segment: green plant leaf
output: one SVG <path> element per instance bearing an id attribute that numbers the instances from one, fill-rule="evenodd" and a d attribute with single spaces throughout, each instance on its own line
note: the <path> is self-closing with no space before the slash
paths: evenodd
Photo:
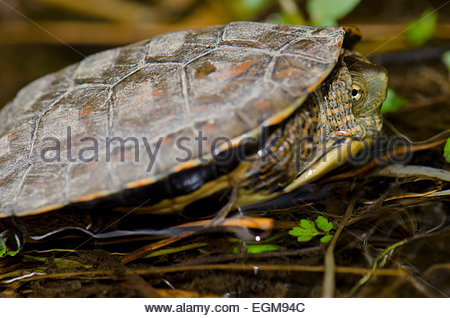
<path id="1" fill-rule="evenodd" d="M 272 251 L 276 251 L 279 250 L 279 246 L 272 244 L 247 244 L 246 246 L 245 244 L 245 249 L 246 253 L 255 254 Z M 234 247 L 233 249 L 233 253 L 241 253 L 241 251 L 238 247 Z"/>
<path id="2" fill-rule="evenodd" d="M 319 240 L 323 243 L 328 243 L 333 237 L 333 235 L 332 234 L 328 234 L 324 236 Z"/>
<path id="3" fill-rule="evenodd" d="M 307 234 L 304 233 L 304 234 L 297 236 L 297 240 L 300 242 L 307 242 L 311 240 L 315 235 L 311 235 Z"/>
<path id="4" fill-rule="evenodd" d="M 333 26 L 337 24 L 337 20 L 345 16 L 353 10 L 362 0 L 308 0 L 306 8 L 312 23 L 314 25 Z"/>
<path id="5" fill-rule="evenodd" d="M 7 241 L 3 238 L 0 237 L 0 258 L 6 255 L 10 256 L 14 256 L 19 253 L 21 249 L 20 245 L 20 241 L 17 235 L 14 235 L 10 237 L 6 240 L 13 239 L 14 239 L 15 242 L 14 242 L 17 248 L 16 250 L 8 250 Z"/>
<path id="6" fill-rule="evenodd" d="M 3 238 L 0 237 L 0 258 L 3 257 L 6 253 L 7 249 L 6 244 Z"/>
<path id="7" fill-rule="evenodd" d="M 8 250 L 7 255 L 12 256 L 14 256 L 20 252 L 20 249 L 18 249 L 13 251 L 9 251 Z"/>
<path id="8" fill-rule="evenodd" d="M 333 224 L 326 219 L 326 218 L 322 216 L 318 216 L 316 220 L 317 227 L 323 231 L 328 232 L 333 228 Z"/>
<path id="9" fill-rule="evenodd" d="M 447 68 L 448 72 L 450 72 L 450 50 L 449 50 L 445 52 L 444 52 L 442 56 L 442 59 Z"/>
<path id="10" fill-rule="evenodd" d="M 293 227 L 288 233 L 293 236 L 298 236 L 303 234 L 304 232 L 304 230 L 302 228 L 298 227 Z"/>
<path id="11" fill-rule="evenodd" d="M 307 219 L 304 219 L 300 220 L 300 227 L 303 231 L 303 233 L 309 234 L 314 236 L 318 234 L 319 234 L 317 230 L 313 221 Z"/>
<path id="12" fill-rule="evenodd" d="M 398 110 L 407 105 L 408 101 L 408 100 L 404 98 L 399 95 L 393 90 L 390 88 L 388 88 L 387 96 L 385 101 L 383 103 L 381 109 L 381 113 L 393 112 Z"/>
<path id="13" fill-rule="evenodd" d="M 433 34 L 437 24 L 438 15 L 434 10 L 430 9 L 426 9 L 420 17 L 416 21 L 411 22 L 406 30 L 406 36 L 411 45 L 417 47 L 422 45 L 431 38 Z"/>
<path id="14" fill-rule="evenodd" d="M 299 225 L 299 227 L 293 227 L 293 228 L 289 233 L 290 235 L 298 237 L 298 241 L 305 242 L 310 240 L 315 236 L 319 234 L 319 233 L 315 225 L 311 220 L 305 219 L 301 219 Z"/>
<path id="15" fill-rule="evenodd" d="M 444 147 L 444 156 L 447 162 L 450 163 L 450 138 L 448 138 Z"/>
<path id="16" fill-rule="evenodd" d="M 247 252 L 247 253 L 254 254 L 262 253 L 264 252 L 275 251 L 279 250 L 279 246 L 272 244 L 252 244 L 246 246 Z"/>

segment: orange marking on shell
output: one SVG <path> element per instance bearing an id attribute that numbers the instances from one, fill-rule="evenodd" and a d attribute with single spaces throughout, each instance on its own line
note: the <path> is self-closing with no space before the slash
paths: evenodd
<path id="1" fill-rule="evenodd" d="M 101 191 L 96 193 L 83 196 L 76 200 L 76 202 L 83 202 L 92 201 L 96 199 L 104 197 L 109 194 L 109 193 L 105 191 Z"/>
<path id="2" fill-rule="evenodd" d="M 160 88 L 154 88 L 156 89 L 152 90 L 152 96 L 155 97 L 159 97 L 163 95 L 163 90 Z"/>
<path id="3" fill-rule="evenodd" d="M 299 70 L 294 68 L 288 67 L 279 72 L 277 72 L 276 77 L 277 79 L 288 78 L 297 78 L 302 76 L 302 71 Z"/>
<path id="4" fill-rule="evenodd" d="M 155 182 L 156 180 L 149 178 L 145 179 L 142 179 L 127 183 L 126 186 L 126 188 L 136 188 L 148 185 Z"/>
<path id="5" fill-rule="evenodd" d="M 240 75 L 249 69 L 252 65 L 256 63 L 256 61 L 247 61 L 224 70 L 213 73 L 214 74 L 214 78 L 222 79 L 226 79 L 236 77 Z"/>
<path id="6" fill-rule="evenodd" d="M 211 123 L 207 123 L 205 124 L 201 127 L 203 131 L 206 131 L 207 132 L 215 130 L 215 125 Z"/>
<path id="7" fill-rule="evenodd" d="M 94 109 L 91 105 L 89 105 L 79 110 L 78 115 L 78 119 L 81 119 L 86 117 L 93 113 Z"/>
<path id="8" fill-rule="evenodd" d="M 163 139 L 160 145 L 163 146 L 171 143 L 172 142 L 172 138 L 168 137 L 167 137 L 163 138 Z"/>
<path id="9" fill-rule="evenodd" d="M 191 161 L 184 162 L 179 164 L 172 169 L 173 172 L 177 172 L 182 171 L 184 170 L 193 168 L 197 166 L 197 164 L 191 160 Z"/>
<path id="10" fill-rule="evenodd" d="M 259 111 L 267 111 L 271 109 L 271 105 L 265 100 L 257 100 L 259 101 L 255 102 L 254 107 L 256 109 Z"/>
<path id="11" fill-rule="evenodd" d="M 7 137 L 7 141 L 10 142 L 14 140 L 18 137 L 18 133 L 13 133 L 11 134 Z"/>
<path id="12" fill-rule="evenodd" d="M 52 204 L 54 205 L 49 205 L 33 211 L 28 211 L 22 214 L 23 215 L 33 215 L 45 213 L 51 211 L 57 210 L 63 207 L 65 205 L 59 204 Z"/>

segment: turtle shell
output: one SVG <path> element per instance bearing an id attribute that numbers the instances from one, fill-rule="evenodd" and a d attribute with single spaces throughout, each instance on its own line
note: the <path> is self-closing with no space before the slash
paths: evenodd
<path id="1" fill-rule="evenodd" d="M 259 135 L 261 126 L 271 126 L 282 121 L 300 106 L 305 97 L 317 87 L 330 72 L 338 59 L 347 29 L 339 27 L 320 28 L 245 22 L 235 22 L 228 24 L 165 34 L 152 39 L 94 54 L 76 64 L 38 79 L 26 86 L 0 111 L 0 217 L 31 215 L 57 209 L 78 202 L 87 202 L 131 189 L 151 185 L 162 178 L 209 163 L 211 150 L 233 148 L 245 137 Z M 195 174 L 188 182 L 195 183 Z M 202 144 L 199 148 L 199 131 Z"/>

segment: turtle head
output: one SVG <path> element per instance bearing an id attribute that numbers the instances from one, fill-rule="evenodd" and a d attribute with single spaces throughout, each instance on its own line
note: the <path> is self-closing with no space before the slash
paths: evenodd
<path id="1" fill-rule="evenodd" d="M 388 76 L 386 69 L 380 66 L 370 63 L 370 61 L 360 57 L 352 55 L 345 58 L 345 62 L 350 73 L 352 80 L 351 96 L 352 100 L 352 110 L 356 120 L 365 126 L 366 130 L 368 124 L 373 123 L 373 119 L 381 124 L 381 120 L 379 116 L 381 106 L 386 97 L 387 93 Z"/>

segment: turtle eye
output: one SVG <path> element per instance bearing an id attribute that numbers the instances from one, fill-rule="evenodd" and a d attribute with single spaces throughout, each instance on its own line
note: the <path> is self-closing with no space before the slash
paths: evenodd
<path id="1" fill-rule="evenodd" d="M 361 98 L 363 94 L 361 87 L 355 84 L 353 84 L 352 87 L 351 95 L 352 97 L 352 102 L 358 102 Z"/>

